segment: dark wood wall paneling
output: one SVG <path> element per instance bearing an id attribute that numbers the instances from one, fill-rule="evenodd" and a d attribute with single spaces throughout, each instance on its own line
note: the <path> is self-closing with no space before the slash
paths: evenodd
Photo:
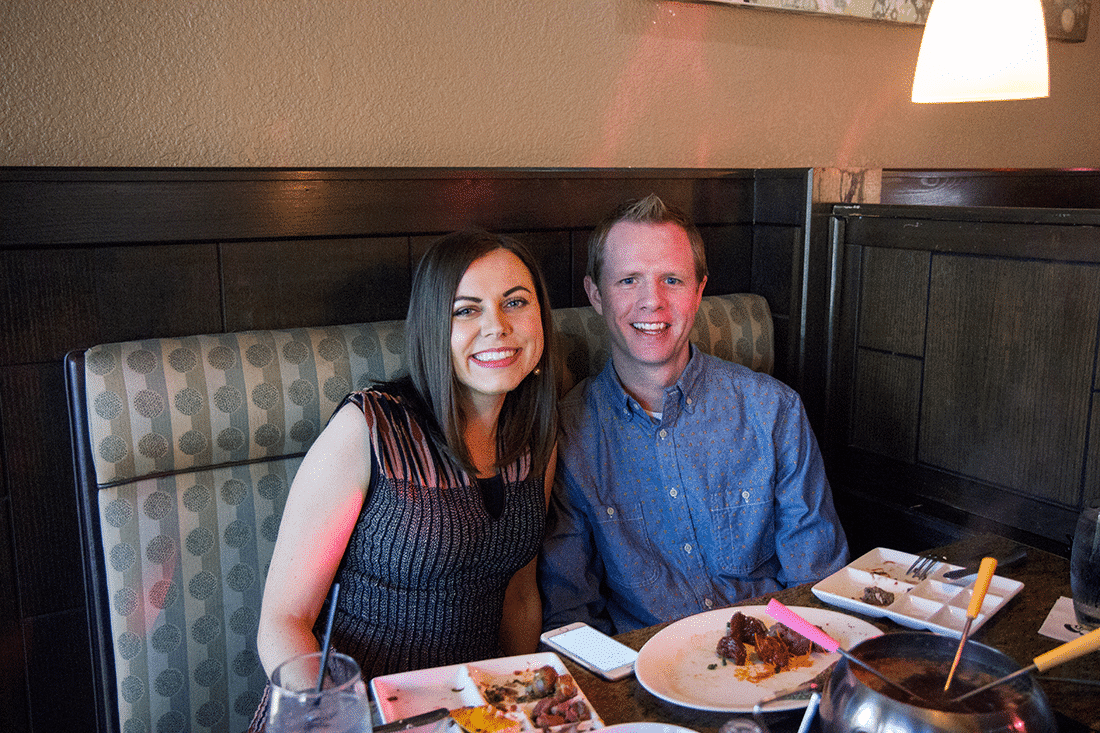
<path id="1" fill-rule="evenodd" d="M 755 291 L 769 298 L 777 326 L 777 376 L 797 384 L 796 366 L 806 360 L 790 335 L 800 333 L 801 292 L 792 286 L 792 268 L 799 266 L 806 230 L 808 171 L 694 170 L 523 170 L 453 169 L 266 170 L 0 169 L 0 431 L 0 655 L 0 729 L 19 732 L 88 731 L 93 721 L 87 633 L 61 359 L 68 350 L 119 340 L 404 318 L 413 264 L 436 235 L 471 225 L 518 235 L 532 247 L 546 274 L 554 307 L 588 304 L 582 285 L 590 229 L 619 202 L 654 192 L 693 215 L 707 243 L 710 271 L 707 293 Z M 57 689 L 66 689 L 65 705 L 57 705 Z"/>
<path id="2" fill-rule="evenodd" d="M 950 538 L 971 530 L 989 529 L 1063 552 L 1083 501 L 1100 496 L 1098 354 L 1100 339 L 1100 212 L 1076 210 L 837 206 L 837 273 L 841 282 L 833 370 L 830 376 L 829 463 L 835 491 L 850 514 L 845 524 L 867 522 L 887 511 L 904 520 L 894 525 L 912 532 L 913 549 L 929 544 L 924 531 Z"/>

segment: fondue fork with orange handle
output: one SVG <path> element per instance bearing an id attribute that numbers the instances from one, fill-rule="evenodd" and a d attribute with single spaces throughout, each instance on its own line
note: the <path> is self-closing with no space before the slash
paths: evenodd
<path id="1" fill-rule="evenodd" d="M 944 693 L 948 691 L 960 661 L 969 633 L 972 623 L 979 614 L 990 584 L 997 567 L 997 560 L 992 557 L 985 557 L 981 562 L 967 611 L 965 624 L 961 635 L 959 644 L 943 689 Z"/>
<path id="2" fill-rule="evenodd" d="M 1070 661 L 1100 648 L 1100 627 L 1074 640 L 1059 646 L 1045 653 L 1034 658 L 1032 664 L 981 687 L 954 698 L 951 702 L 955 703 L 1008 681 L 1016 677 L 1032 671 L 1045 671 L 1060 664 Z"/>

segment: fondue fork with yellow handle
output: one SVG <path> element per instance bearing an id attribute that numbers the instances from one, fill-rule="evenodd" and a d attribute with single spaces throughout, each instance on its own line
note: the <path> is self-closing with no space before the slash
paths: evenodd
<path id="1" fill-rule="evenodd" d="M 1032 664 L 981 687 L 954 698 L 951 702 L 955 703 L 994 687 L 1031 671 L 1045 671 L 1053 667 L 1100 649 L 1100 627 L 1072 641 L 1061 645 L 1045 653 L 1034 658 Z"/>
<path id="2" fill-rule="evenodd" d="M 992 557 L 985 557 L 981 562 L 967 611 L 965 624 L 960 639 L 950 670 L 943 688 L 944 693 L 948 692 L 959 663 L 973 622 L 979 614 L 990 584 L 997 567 L 997 560 Z"/>

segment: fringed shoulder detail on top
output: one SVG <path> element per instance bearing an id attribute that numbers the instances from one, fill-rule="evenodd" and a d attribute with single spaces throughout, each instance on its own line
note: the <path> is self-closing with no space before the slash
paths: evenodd
<path id="1" fill-rule="evenodd" d="M 345 398 L 345 402 L 353 402 L 362 412 L 367 422 L 372 451 L 382 472 L 392 478 L 426 486 L 451 486 L 471 484 L 473 479 L 460 467 L 456 465 L 441 452 L 416 412 L 403 396 L 376 389 L 353 392 Z M 528 451 L 523 457 L 502 469 L 501 476 L 506 484 L 527 479 L 531 469 L 531 457 Z"/>

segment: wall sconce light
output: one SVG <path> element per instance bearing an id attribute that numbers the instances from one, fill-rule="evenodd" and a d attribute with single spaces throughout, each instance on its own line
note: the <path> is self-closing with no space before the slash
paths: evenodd
<path id="1" fill-rule="evenodd" d="M 913 82 L 912 102 L 924 103 L 980 101 L 1049 97 L 1049 79 L 1047 37 L 1041 0 L 934 0 L 926 23 Z"/>

